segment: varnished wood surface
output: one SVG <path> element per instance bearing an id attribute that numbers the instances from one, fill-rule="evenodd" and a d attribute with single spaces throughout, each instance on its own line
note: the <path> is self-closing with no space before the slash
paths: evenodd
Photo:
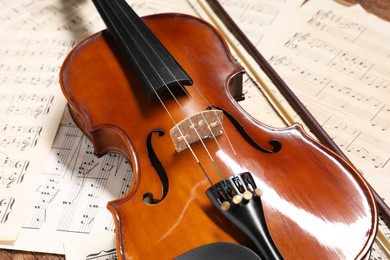
<path id="1" fill-rule="evenodd" d="M 390 21 L 390 0 L 336 0 L 336 1 L 346 5 L 361 4 L 368 12 L 372 13 L 385 20 Z M 51 259 L 58 260 L 62 260 L 66 258 L 61 255 L 48 254 L 42 253 L 26 252 L 10 250 L 4 249 L 0 249 L 0 259 L 5 260 L 12 260 L 10 259 L 19 260 L 53 260 Z"/>
<path id="2" fill-rule="evenodd" d="M 385 20 L 390 21 L 390 0 L 336 0 L 337 2 L 348 5 L 359 4 L 366 10 L 371 13 Z"/>
<path id="3" fill-rule="evenodd" d="M 2 249 L 4 250 L 0 250 L 0 259 L 3 260 L 54 260 L 64 260 L 65 258 L 64 256 L 60 255 L 41 253 L 25 252 L 10 250 L 6 250 Z"/>

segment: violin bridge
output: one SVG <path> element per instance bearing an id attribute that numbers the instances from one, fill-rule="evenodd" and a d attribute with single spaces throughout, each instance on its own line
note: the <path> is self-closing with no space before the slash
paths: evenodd
<path id="1" fill-rule="evenodd" d="M 222 134 L 223 111 L 219 110 L 207 110 L 195 114 L 186 118 L 180 122 L 174 127 L 170 130 L 170 134 L 176 150 L 178 152 L 185 150 L 189 145 L 197 142 L 201 139 L 213 138 L 214 136 L 218 136 Z"/>

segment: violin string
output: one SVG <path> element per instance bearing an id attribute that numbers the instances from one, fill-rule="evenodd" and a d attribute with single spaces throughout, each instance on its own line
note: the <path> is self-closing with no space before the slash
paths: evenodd
<path id="1" fill-rule="evenodd" d="M 228 134 L 223 125 L 222 122 L 218 116 L 217 117 L 216 111 L 214 112 L 218 121 L 218 123 L 221 127 L 222 128 L 222 132 L 224 133 L 229 145 L 235 156 L 237 156 L 236 150 L 234 148 Z M 199 89 L 195 83 L 193 83 L 192 88 L 196 90 L 197 93 L 201 98 L 206 103 L 208 107 L 212 107 L 212 104 L 207 100 L 203 94 Z M 186 94 L 186 95 L 189 99 L 193 101 L 193 99 L 186 89 L 180 84 L 179 84 L 181 88 Z M 210 131 L 212 135 L 213 138 L 217 144 L 220 150 L 222 150 L 221 146 L 219 142 L 216 138 L 215 133 L 214 135 L 213 131 Z M 206 119 L 202 113 L 202 116 L 206 123 L 209 129 L 211 129 L 211 127 Z"/>
<path id="2" fill-rule="evenodd" d="M 220 169 L 213 158 L 208 149 L 202 138 L 196 128 L 194 123 L 192 121 L 189 117 L 189 121 L 195 132 L 198 138 L 208 155 L 215 168 L 223 181 L 225 179 Z M 175 77 L 170 69 L 166 65 L 161 58 L 149 44 L 149 43 L 142 35 L 139 30 L 138 32 L 152 51 L 156 56 L 162 63 L 170 74 L 174 77 L 176 82 L 182 90 L 190 100 L 194 101 L 193 99 L 186 89 L 178 81 Z M 219 117 L 216 116 L 219 124 L 222 128 L 222 130 L 235 157 L 237 157 L 237 153 L 233 146 L 228 134 L 223 125 Z M 204 116 L 202 112 L 201 115 L 206 123 L 208 128 L 215 142 L 218 146 L 221 151 L 222 149 L 220 144 L 212 130 L 208 121 Z M 170 94 L 183 112 L 184 110 L 182 106 L 174 94 L 168 86 L 164 84 L 165 87 Z M 191 86 L 195 89 L 207 105 L 211 107 L 210 103 L 199 90 L 195 83 Z M 128 14 L 119 6 L 124 15 L 128 17 Z M 243 172 L 243 168 L 241 164 L 240 160 L 236 160 L 240 166 L 240 167 Z M 142 52 L 142 48 L 139 48 L 144 57 L 148 59 L 146 55 Z M 168 110 L 164 104 L 164 107 L 168 114 L 170 114 L 169 110 Z M 172 116 L 170 115 L 171 118 L 176 127 L 177 123 L 174 121 Z M 152 86 L 155 95 L 158 96 L 158 94 Z M 180 130 L 180 135 L 185 139 L 183 134 Z M 190 143 L 186 142 L 186 146 L 190 147 Z M 160 78 L 163 81 L 157 71 L 155 70 L 157 74 Z M 160 102 L 163 103 L 163 100 L 159 97 Z M 150 65 L 154 68 L 151 63 L 150 61 Z M 138 30 L 136 26 L 134 27 Z M 128 20 L 131 22 L 131 19 Z M 234 172 L 231 173 L 234 174 Z"/>
<path id="3" fill-rule="evenodd" d="M 177 123 L 162 99 L 154 88 L 152 87 L 154 93 L 172 121 L 175 127 L 178 129 L 179 133 L 183 138 L 187 146 L 191 152 L 197 163 L 208 180 L 213 187 L 214 185 L 195 153 L 191 146 L 188 142 Z M 191 119 L 189 118 L 190 123 L 202 144 L 209 157 L 217 171 L 219 175 L 223 178 L 223 176 L 220 170 L 205 144 Z M 183 112 L 184 110 L 180 103 L 172 92 L 166 84 L 163 84 Z M 122 13 L 128 16 L 126 12 L 122 8 L 118 3 L 118 7 Z M 141 54 L 148 60 L 147 55 L 143 52 L 141 47 L 140 49 Z M 145 43 L 150 46 L 146 39 L 144 39 Z M 167 71 L 169 71 L 172 75 L 172 72 L 166 67 Z M 114 25 L 114 29 L 118 32 L 118 30 Z M 157 53 L 155 53 L 157 57 L 161 60 Z M 129 48 L 126 44 L 124 48 Z M 162 80 L 160 75 L 156 72 L 159 77 Z M 176 82 L 183 88 L 178 82 L 176 78 Z M 144 38 L 142 34 L 138 31 L 143 38 Z M 150 65 L 154 68 L 150 61 Z M 129 35 L 131 36 L 131 34 L 128 30 Z M 118 33 L 119 37 L 122 36 Z M 150 49 L 154 52 L 153 48 Z M 130 17 L 129 19 L 130 23 L 131 21 Z M 127 27 L 125 26 L 125 27 L 127 31 Z M 136 26 L 134 27 L 138 30 Z M 141 69 L 142 73 L 144 71 Z M 118 2 L 113 2 L 116 3 Z M 131 52 L 130 53 L 131 56 Z"/>
<path id="4" fill-rule="evenodd" d="M 229 135 L 225 129 L 219 117 L 217 116 L 218 123 L 222 126 L 222 130 L 225 134 L 225 136 L 227 140 L 229 145 L 235 156 L 237 156 L 236 150 L 235 150 L 233 145 L 230 139 Z M 204 96 L 195 84 L 194 83 L 194 88 L 203 100 L 207 103 L 210 108 L 212 105 Z M 238 160 L 237 160 L 238 162 L 240 161 Z"/>
<path id="5" fill-rule="evenodd" d="M 220 118 L 217 115 L 217 113 L 214 109 L 214 113 L 219 125 L 221 126 L 222 131 L 224 134 L 229 145 L 229 146 L 233 153 L 236 158 L 238 156 L 237 155 L 236 151 L 233 146 L 228 133 L 225 129 Z M 223 150 L 213 131 L 212 132 L 211 127 L 208 121 L 203 114 L 201 114 L 208 127 L 210 130 L 212 137 L 220 150 Z M 207 100 L 196 85 L 197 84 L 193 83 L 192 88 L 195 89 L 198 94 L 208 106 L 208 107 L 212 107 L 211 103 Z M 185 92 L 188 98 L 193 101 L 193 99 L 191 96 L 184 87 L 180 84 L 181 89 Z M 240 160 L 236 160 L 240 166 L 242 172 L 243 172 L 243 168 L 241 164 Z M 225 179 L 221 174 L 221 179 L 223 180 Z M 234 172 L 231 173 L 234 175 Z"/>
<path id="6" fill-rule="evenodd" d="M 221 33 L 224 37 L 224 38 L 235 52 L 239 58 L 245 65 L 247 70 L 255 79 L 259 83 L 262 88 L 261 90 L 267 99 L 271 103 L 273 108 L 276 113 L 286 126 L 291 125 L 295 122 L 292 117 L 291 113 L 285 108 L 272 91 L 270 87 L 266 84 L 259 74 L 255 68 L 243 53 L 243 52 L 233 40 L 231 36 L 227 33 L 227 29 L 224 29 L 220 22 L 216 18 L 203 1 L 197 0 L 197 2 L 201 8 L 210 19 L 216 27 Z"/>
<path id="7" fill-rule="evenodd" d="M 167 107 L 162 99 L 158 94 L 156 90 L 152 87 L 153 90 L 156 96 L 173 123 L 177 128 L 179 132 L 179 133 L 183 138 L 187 146 L 201 170 L 212 187 L 214 185 L 206 171 L 200 161 L 196 155 L 195 151 L 194 151 L 180 128 L 177 124 L 174 118 Z M 176 101 L 177 103 L 178 101 L 172 92 L 171 94 Z M 127 15 L 120 6 L 119 7 L 123 12 L 127 17 Z M 112 29 L 116 30 L 118 32 L 118 29 L 114 26 Z M 118 33 L 118 35 L 123 40 L 122 36 Z M 171 92 L 169 88 L 165 85 L 166 88 Z M 111 18 L 107 15 L 107 20 Z M 203 143 L 203 145 L 207 152 L 207 149 Z M 215 162 L 213 162 L 214 167 L 216 166 Z M 104 12 L 107 14 L 105 10 L 101 10 Z M 211 158 L 212 158 L 210 153 L 208 153 Z M 128 45 L 124 47 L 128 48 Z M 191 121 L 192 126 L 194 126 L 192 122 Z M 142 69 L 140 71 L 144 72 Z M 184 109 L 180 106 L 182 110 Z M 130 51 L 130 55 L 132 55 Z M 156 74 L 160 76 L 158 73 Z M 200 136 L 198 132 L 198 136 Z M 194 129 L 196 129 L 195 126 Z M 219 170 L 218 167 L 217 170 Z"/>
<path id="8" fill-rule="evenodd" d="M 222 122 L 218 116 L 216 111 L 214 111 L 215 117 L 217 119 L 218 123 L 221 127 L 222 131 L 224 134 L 231 150 L 232 150 L 235 157 L 237 157 L 237 155 L 236 151 L 233 146 L 228 134 L 223 125 Z M 215 142 L 220 150 L 223 150 L 213 131 L 212 132 L 211 127 L 208 121 L 205 117 L 203 113 L 200 114 L 207 125 L 207 126 L 210 131 L 212 137 Z M 196 85 L 197 84 L 193 83 L 192 88 L 195 89 L 198 94 L 208 106 L 208 107 L 212 107 L 211 103 L 207 100 Z M 176 80 L 177 84 L 178 84 L 189 99 L 194 102 L 193 98 L 192 97 L 188 92 L 186 88 Z M 235 161 L 240 165 L 241 171 L 243 171 L 243 168 L 239 159 Z M 220 176 L 222 180 L 226 180 L 225 179 L 220 171 L 219 172 Z M 174 95 L 169 89 L 168 87 L 168 91 L 172 94 L 170 95 Z M 212 162 L 215 163 L 215 160 L 212 159 Z M 234 172 L 231 173 L 234 175 Z M 179 106 L 181 107 L 180 103 Z"/>

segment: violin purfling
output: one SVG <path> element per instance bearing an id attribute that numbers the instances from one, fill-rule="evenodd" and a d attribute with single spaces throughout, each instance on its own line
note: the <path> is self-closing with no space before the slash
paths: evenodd
<path id="1" fill-rule="evenodd" d="M 132 163 L 135 178 L 128 193 L 123 197 L 108 204 L 116 224 L 117 250 L 119 259 L 191 259 L 208 256 L 217 259 L 231 257 L 251 259 L 318 259 L 363 258 L 367 256 L 375 236 L 377 225 L 377 212 L 372 194 L 365 181 L 354 167 L 333 152 L 309 137 L 298 124 L 285 128 L 272 128 L 256 120 L 244 111 L 236 101 L 244 98 L 241 81 L 244 70 L 233 57 L 220 33 L 206 22 L 191 16 L 173 13 L 148 16 L 140 19 L 123 0 L 95 0 L 94 3 L 109 29 L 97 33 L 84 40 L 70 52 L 61 69 L 60 83 L 73 119 L 78 126 L 92 142 L 97 156 L 102 156 L 108 153 L 120 153 Z"/>

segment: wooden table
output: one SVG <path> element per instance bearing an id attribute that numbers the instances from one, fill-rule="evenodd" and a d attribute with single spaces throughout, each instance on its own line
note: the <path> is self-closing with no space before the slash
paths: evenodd
<path id="1" fill-rule="evenodd" d="M 363 8 L 367 10 L 368 12 L 372 13 L 385 20 L 390 21 L 390 0 L 335 0 L 341 4 L 348 5 L 361 4 Z M 48 254 L 44 253 L 25 252 L 17 251 L 12 250 L 0 249 L 0 259 L 3 260 L 36 260 L 62 260 L 66 258 L 61 255 Z"/>
<path id="2" fill-rule="evenodd" d="M 0 259 L 3 260 L 12 260 L 10 259 L 17 260 L 63 260 L 66 258 L 62 255 L 58 255 L 42 253 L 22 252 L 18 251 L 1 249 L 0 252 Z"/>

